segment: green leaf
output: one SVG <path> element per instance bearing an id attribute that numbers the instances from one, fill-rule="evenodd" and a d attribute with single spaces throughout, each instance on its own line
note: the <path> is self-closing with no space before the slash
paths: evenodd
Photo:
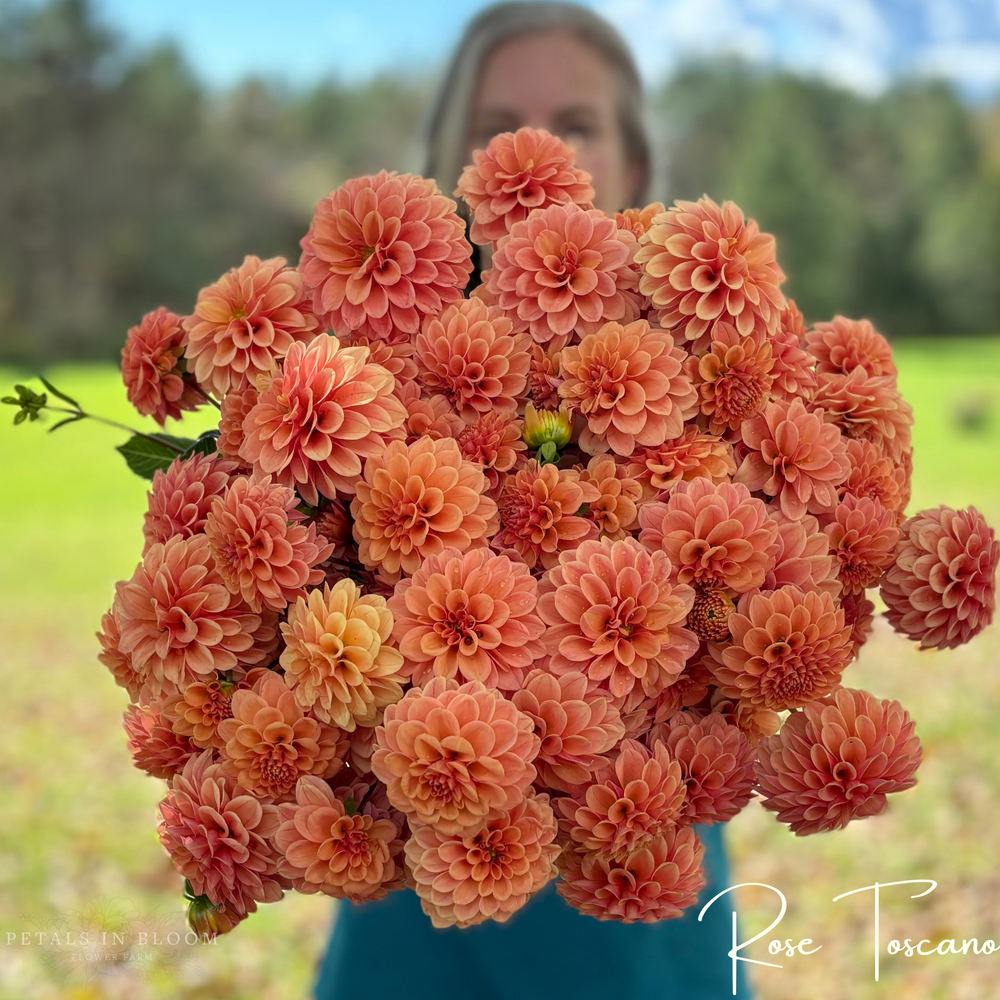
<path id="1" fill-rule="evenodd" d="M 344 802 L 345 810 L 348 816 L 354 816 L 358 811 L 352 795 L 348 795 Z"/>
<path id="2" fill-rule="evenodd" d="M 79 403 L 58 389 L 44 378 L 40 376 L 38 377 L 43 384 L 52 394 L 68 403 L 78 410 L 83 410 Z"/>
<path id="3" fill-rule="evenodd" d="M 217 440 L 220 432 L 216 429 L 207 431 L 201 434 L 196 441 L 192 442 L 184 451 L 180 457 L 185 459 L 195 454 L 209 455 L 217 452 Z"/>
<path id="4" fill-rule="evenodd" d="M 28 415 L 29 410 L 21 409 L 14 417 L 14 425 L 18 425 L 26 419 Z"/>
<path id="5" fill-rule="evenodd" d="M 134 435 L 128 442 L 116 448 L 123 456 L 130 469 L 142 478 L 151 479 L 157 470 L 164 470 L 189 447 L 196 443 L 192 439 L 174 437 L 166 434 L 154 434 L 148 436 Z"/>
<path id="6" fill-rule="evenodd" d="M 21 404 L 21 400 L 14 397 L 8 396 L 0 398 L 0 402 L 11 405 L 20 406 Z"/>

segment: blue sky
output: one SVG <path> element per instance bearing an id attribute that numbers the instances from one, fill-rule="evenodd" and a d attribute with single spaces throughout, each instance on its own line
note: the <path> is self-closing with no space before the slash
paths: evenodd
<path id="1" fill-rule="evenodd" d="M 657 80 L 687 57 L 733 52 L 751 59 L 823 77 L 861 92 L 879 92 L 898 74 L 929 74 L 947 76 L 976 97 L 995 93 L 1000 86 L 1000 0 L 590 0 L 587 4 L 610 19 L 633 45 L 646 79 Z M 252 73 L 282 79 L 293 85 L 308 85 L 329 74 L 350 80 L 405 66 L 420 71 L 440 64 L 469 16 L 487 4 L 482 0 L 372 0 L 365 2 L 318 0 L 94 0 L 103 17 L 136 46 L 146 46 L 166 38 L 176 42 L 201 77 L 222 88 Z"/>

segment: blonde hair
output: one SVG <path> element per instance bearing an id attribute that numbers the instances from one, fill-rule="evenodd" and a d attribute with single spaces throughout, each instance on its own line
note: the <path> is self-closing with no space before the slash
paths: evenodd
<path id="1" fill-rule="evenodd" d="M 545 0 L 541 2 L 502 2 L 487 8 L 469 23 L 457 47 L 439 90 L 428 122 L 426 176 L 435 178 L 443 191 L 450 195 L 465 164 L 466 145 L 475 94 L 483 64 L 492 52 L 502 43 L 521 36 L 553 29 L 566 30 L 598 52 L 619 75 L 618 119 L 628 160 L 640 168 L 637 189 L 633 194 L 634 204 L 639 205 L 645 202 L 651 174 L 651 150 L 643 115 L 644 98 L 641 81 L 630 50 L 618 32 L 607 22 L 591 11 L 575 4 Z"/>

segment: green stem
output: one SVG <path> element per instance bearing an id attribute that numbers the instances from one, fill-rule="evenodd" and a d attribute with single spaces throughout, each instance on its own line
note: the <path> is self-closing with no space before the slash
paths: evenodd
<path id="1" fill-rule="evenodd" d="M 47 404 L 39 408 L 55 412 L 61 412 L 85 419 L 89 419 L 143 438 L 173 451 L 178 455 L 182 453 L 184 449 L 167 441 L 136 430 L 128 426 L 103 417 L 87 413 L 81 409 L 73 410 L 62 407 L 56 407 Z"/>

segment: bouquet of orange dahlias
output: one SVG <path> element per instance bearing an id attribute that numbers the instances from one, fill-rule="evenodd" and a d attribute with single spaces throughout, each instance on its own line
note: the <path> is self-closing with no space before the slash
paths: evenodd
<path id="1" fill-rule="evenodd" d="M 913 787 L 922 747 L 902 705 L 844 685 L 844 672 L 867 640 L 878 587 L 894 629 L 925 647 L 957 647 L 991 621 L 1000 544 L 977 510 L 942 507 L 909 515 L 912 410 L 899 393 L 890 344 L 866 321 L 841 317 L 809 326 L 784 294 L 774 240 L 730 202 L 657 203 L 610 217 L 592 207 L 593 189 L 568 145 L 528 128 L 495 137 L 463 173 L 458 188 L 470 225 L 432 180 L 386 172 L 351 180 L 319 202 L 297 267 L 251 256 L 200 293 L 189 317 L 155 310 L 129 332 L 122 367 L 130 401 L 160 422 L 207 403 L 220 407 L 219 429 L 194 440 L 141 434 L 121 448 L 133 469 L 152 478 L 142 560 L 103 619 L 101 659 L 132 698 L 124 722 L 135 766 L 166 782 L 158 836 L 186 885 L 193 927 L 223 931 L 290 889 L 364 903 L 409 886 L 436 926 L 506 920 L 552 879 L 571 906 L 600 920 L 653 921 L 680 916 L 705 884 L 696 825 L 728 822 L 754 798 L 801 836 L 881 813 L 889 794 Z M 475 288 L 469 234 L 491 263 Z"/>

